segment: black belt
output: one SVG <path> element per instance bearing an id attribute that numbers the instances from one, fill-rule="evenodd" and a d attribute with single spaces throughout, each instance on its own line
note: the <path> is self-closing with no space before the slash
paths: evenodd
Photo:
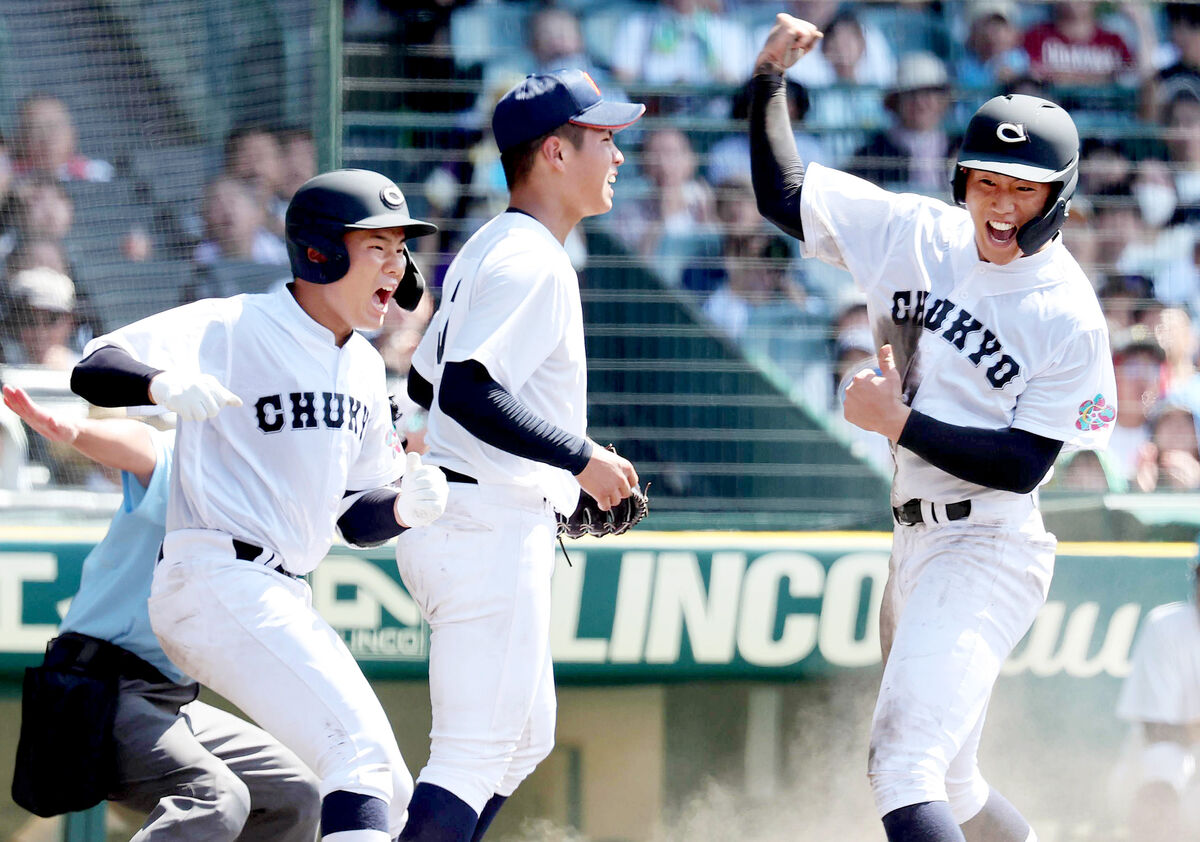
<path id="1" fill-rule="evenodd" d="M 478 484 L 478 480 L 473 477 L 445 467 L 440 467 L 440 469 L 445 476 L 448 482 L 454 482 L 468 484 Z"/>
<path id="2" fill-rule="evenodd" d="M 921 506 L 922 501 L 914 498 L 899 506 L 893 507 L 893 512 L 896 522 L 902 525 L 908 526 L 920 524 L 925 522 Z M 971 512 L 971 500 L 960 501 L 960 502 L 943 504 L 947 521 L 955 521 L 963 519 L 969 516 Z M 934 512 L 934 521 L 937 522 L 936 510 Z M 935 506 L 940 504 L 931 504 Z"/>
<path id="3" fill-rule="evenodd" d="M 239 560 L 257 562 L 264 552 L 263 548 L 233 537 L 232 542 L 235 554 Z M 299 579 L 303 577 L 286 570 L 283 566 L 281 561 L 277 560 L 274 563 L 263 565 L 291 578 Z"/>
<path id="4" fill-rule="evenodd" d="M 48 643 L 44 664 L 49 668 L 74 668 L 92 675 L 118 675 L 125 678 L 140 679 L 152 684 L 174 683 L 151 664 L 129 651 L 106 640 L 75 632 L 65 632 Z"/>

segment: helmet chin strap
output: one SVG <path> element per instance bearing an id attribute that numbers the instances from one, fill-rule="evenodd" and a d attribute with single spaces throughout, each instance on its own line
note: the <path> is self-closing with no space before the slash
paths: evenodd
<path id="1" fill-rule="evenodd" d="M 1059 197 L 1053 201 L 1052 205 L 1038 217 L 1023 225 L 1018 231 L 1016 239 L 1021 252 L 1027 255 L 1034 254 L 1046 245 L 1061 228 L 1066 219 L 1069 208 L 1069 200 Z"/>

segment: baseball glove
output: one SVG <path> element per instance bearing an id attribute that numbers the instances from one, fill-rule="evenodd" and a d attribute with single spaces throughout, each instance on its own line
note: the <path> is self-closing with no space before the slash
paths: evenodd
<path id="1" fill-rule="evenodd" d="M 599 536 L 623 534 L 648 514 L 648 483 L 645 491 L 636 485 L 632 488 L 630 496 L 621 500 L 617 505 L 606 511 L 601 509 L 597 501 L 585 491 L 581 491 L 580 501 L 575 511 L 568 517 L 558 513 L 558 535 L 577 539 L 585 535 Z"/>

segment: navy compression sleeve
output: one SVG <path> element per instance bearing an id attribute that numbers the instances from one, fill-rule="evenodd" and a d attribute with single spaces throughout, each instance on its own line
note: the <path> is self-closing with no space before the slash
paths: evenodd
<path id="1" fill-rule="evenodd" d="M 491 377 L 485 366 L 473 360 L 445 364 L 437 396 L 439 407 L 475 437 L 486 443 L 515 455 L 562 468 L 576 475 L 585 468 L 592 454 L 592 444 L 585 438 L 574 435 L 540 418 L 507 390 Z"/>
<path id="2" fill-rule="evenodd" d="M 400 491 L 395 485 L 361 492 L 347 492 L 346 497 L 357 495 L 338 519 L 337 526 L 346 542 L 356 546 L 367 547 L 378 545 L 401 533 L 404 529 L 396 519 L 394 511 L 395 500 Z"/>
<path id="3" fill-rule="evenodd" d="M 70 378 L 70 387 L 72 391 L 95 406 L 108 407 L 125 407 L 154 405 L 149 395 L 150 380 L 162 371 L 139 362 L 122 349 L 112 345 L 101 347 L 75 365 Z"/>
<path id="4" fill-rule="evenodd" d="M 759 212 L 788 235 L 804 240 L 799 206 L 805 165 L 798 154 L 788 112 L 786 84 L 782 75 L 761 74 L 754 77 L 750 116 L 751 176 Z"/>
<path id="5" fill-rule="evenodd" d="M 431 409 L 433 396 L 432 384 L 419 373 L 415 367 L 410 367 L 407 383 L 407 391 L 409 398 L 426 410 Z"/>
<path id="6" fill-rule="evenodd" d="M 1034 490 L 1052 466 L 1062 447 L 1062 442 L 1017 429 L 992 430 L 956 426 L 942 422 L 914 410 L 910 414 L 897 443 L 918 455 L 934 466 L 962 480 L 990 488 L 1019 493 L 1028 493 Z"/>

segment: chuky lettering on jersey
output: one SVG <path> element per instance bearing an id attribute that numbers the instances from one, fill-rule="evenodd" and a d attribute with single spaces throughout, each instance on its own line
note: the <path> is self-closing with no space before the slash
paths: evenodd
<path id="1" fill-rule="evenodd" d="M 893 294 L 892 320 L 896 325 L 917 324 L 934 333 L 940 333 L 941 337 L 960 352 L 977 368 L 985 358 L 996 358 L 985 371 L 985 376 L 993 389 L 1002 389 L 1020 373 L 1020 366 L 1010 355 L 1003 353 L 1003 347 L 993 332 L 988 329 L 967 310 L 944 298 L 929 298 L 929 291 L 900 290 Z"/>
<path id="2" fill-rule="evenodd" d="M 297 430 L 324 427 L 330 429 L 346 428 L 348 432 L 355 433 L 361 439 L 366 428 L 369 415 L 368 407 L 362 402 L 351 396 L 336 392 L 321 392 L 321 401 L 316 401 L 316 392 L 293 392 L 286 395 L 276 394 L 260 397 L 255 403 L 258 428 L 265 433 L 277 433 L 286 428 Z"/>

